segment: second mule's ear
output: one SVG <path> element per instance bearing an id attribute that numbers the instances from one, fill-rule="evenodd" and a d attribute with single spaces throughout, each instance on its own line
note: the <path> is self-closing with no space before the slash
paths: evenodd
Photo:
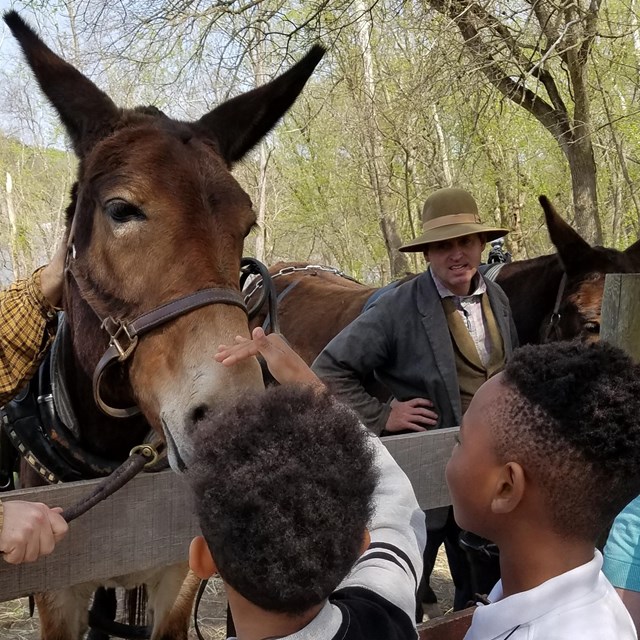
<path id="1" fill-rule="evenodd" d="M 591 246 L 566 222 L 562 219 L 546 196 L 540 196 L 539 201 L 544 211 L 546 223 L 551 240 L 555 246 L 564 268 L 568 272 L 570 273 L 572 265 L 582 261 L 591 251 Z"/>
<path id="2" fill-rule="evenodd" d="M 626 256 L 633 260 L 634 265 L 638 265 L 640 269 L 640 239 L 627 248 L 624 252 Z"/>
<path id="3" fill-rule="evenodd" d="M 204 128 L 217 140 L 222 156 L 230 165 L 239 160 L 267 134 L 292 105 L 326 51 L 322 46 L 316 45 L 292 68 L 269 83 L 234 98 L 222 104 L 201 118 L 195 125 Z"/>
<path id="4" fill-rule="evenodd" d="M 108 134 L 119 117 L 119 111 L 110 98 L 75 68 L 49 49 L 29 25 L 13 10 L 4 14 L 4 20 L 19 43 L 34 74 L 42 90 L 57 111 L 72 141 L 76 154 L 82 158 L 97 141 Z"/>

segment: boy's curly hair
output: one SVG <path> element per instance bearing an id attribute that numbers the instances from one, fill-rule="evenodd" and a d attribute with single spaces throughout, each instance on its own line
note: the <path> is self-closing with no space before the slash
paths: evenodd
<path id="1" fill-rule="evenodd" d="M 622 508 L 640 493 L 640 368 L 621 350 L 605 343 L 588 344 L 572 342 L 524 347 L 515 351 L 504 372 L 503 382 L 511 389 L 502 405 L 500 424 L 494 426 L 498 454 L 503 458 L 520 462 L 531 478 L 543 488 L 554 528 L 558 533 L 595 541 Z"/>
<path id="2" fill-rule="evenodd" d="M 266 610 L 296 615 L 325 600 L 348 573 L 359 555 L 365 530 L 372 513 L 372 496 L 377 480 L 369 437 L 352 411 L 337 402 L 327 393 L 300 386 L 283 386 L 268 389 L 237 404 L 208 415 L 198 424 L 195 440 L 197 459 L 187 473 L 194 490 L 201 529 L 223 579 L 248 600 Z"/>

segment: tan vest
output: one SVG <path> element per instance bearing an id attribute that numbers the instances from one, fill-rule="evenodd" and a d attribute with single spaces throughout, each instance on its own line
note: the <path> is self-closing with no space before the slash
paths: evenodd
<path id="1" fill-rule="evenodd" d="M 474 394 L 485 381 L 503 369 L 505 362 L 504 344 L 487 295 L 483 294 L 481 300 L 485 329 L 490 338 L 490 357 L 486 367 L 482 363 L 475 345 L 464 322 L 451 298 L 443 298 L 442 303 L 452 339 L 462 407 L 462 414 L 466 411 Z"/>

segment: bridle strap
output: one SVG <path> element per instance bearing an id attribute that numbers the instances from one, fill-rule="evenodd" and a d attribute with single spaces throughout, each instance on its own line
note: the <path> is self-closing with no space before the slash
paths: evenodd
<path id="1" fill-rule="evenodd" d="M 229 289 L 216 287 L 200 290 L 169 302 L 154 309 L 140 316 L 126 327 L 130 336 L 141 336 L 157 327 L 198 308 L 213 304 L 225 304 L 239 307 L 246 313 L 247 309 L 242 296 L 239 292 Z"/>
<path id="2" fill-rule="evenodd" d="M 564 271 L 559 285 L 553 310 L 545 331 L 543 342 L 548 342 L 552 331 L 555 331 L 557 336 L 557 328 L 562 316 L 559 311 L 567 281 L 567 275 Z"/>
<path id="3" fill-rule="evenodd" d="M 194 292 L 173 300 L 141 315 L 132 321 L 106 316 L 98 311 L 89 301 L 86 295 L 91 289 L 86 280 L 75 268 L 75 249 L 70 243 L 68 252 L 65 273 L 75 281 L 84 302 L 101 322 L 101 327 L 110 335 L 109 346 L 99 361 L 93 375 L 93 393 L 96 404 L 105 414 L 119 418 L 128 418 L 139 414 L 140 410 L 135 406 L 124 408 L 111 407 L 102 399 L 100 391 L 106 369 L 116 363 L 122 363 L 129 359 L 135 350 L 141 337 L 154 329 L 196 309 L 213 304 L 223 304 L 237 306 L 247 313 L 247 309 L 243 296 L 236 290 L 214 287 Z"/>
<path id="4" fill-rule="evenodd" d="M 106 369 L 116 363 L 122 363 L 130 357 L 137 346 L 140 337 L 158 327 L 196 309 L 213 304 L 224 304 L 240 307 L 246 314 L 246 306 L 240 292 L 222 288 L 208 288 L 182 297 L 160 306 L 140 316 L 131 322 L 113 319 L 110 315 L 102 320 L 102 327 L 110 336 L 109 346 L 100 360 L 93 374 L 93 393 L 96 404 L 105 414 L 120 418 L 129 418 L 141 412 L 137 407 L 120 408 L 112 407 L 103 401 L 100 391 L 102 382 Z"/>

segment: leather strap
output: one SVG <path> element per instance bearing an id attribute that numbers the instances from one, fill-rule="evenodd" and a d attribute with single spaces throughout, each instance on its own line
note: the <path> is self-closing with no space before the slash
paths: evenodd
<path id="1" fill-rule="evenodd" d="M 127 418 L 139 414 L 140 410 L 135 406 L 124 408 L 112 407 L 102 400 L 100 391 L 105 372 L 113 364 L 124 362 L 131 356 L 137 345 L 139 338 L 154 329 L 176 318 L 186 314 L 198 308 L 212 304 L 224 304 L 237 306 L 246 312 L 246 306 L 243 298 L 239 292 L 233 290 L 220 288 L 207 288 L 174 300 L 140 316 L 130 323 L 115 320 L 110 316 L 102 320 L 102 327 L 111 335 L 110 344 L 97 365 L 93 377 L 93 387 L 94 399 L 99 408 L 108 415 L 119 418 Z"/>
<path id="2" fill-rule="evenodd" d="M 243 296 L 238 292 L 230 289 L 218 288 L 208 288 L 185 296 L 160 306 L 153 310 L 140 316 L 126 327 L 131 336 L 139 336 L 167 322 L 198 308 L 212 304 L 224 304 L 237 306 L 246 312 L 246 307 Z"/>
<path id="3" fill-rule="evenodd" d="M 553 310 L 548 323 L 545 329 L 542 342 L 545 343 L 549 342 L 551 336 L 551 332 L 555 331 L 555 339 L 560 339 L 558 328 L 558 326 L 562 316 L 559 312 L 568 278 L 566 272 L 564 271 L 559 285 Z"/>

